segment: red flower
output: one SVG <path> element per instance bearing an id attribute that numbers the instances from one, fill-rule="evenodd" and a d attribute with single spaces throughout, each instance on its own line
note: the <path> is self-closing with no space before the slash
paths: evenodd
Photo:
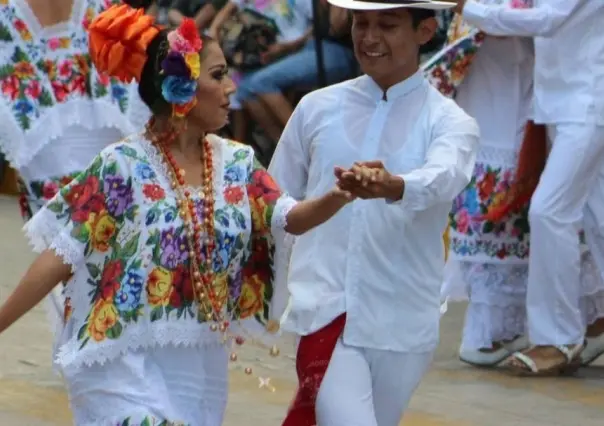
<path id="1" fill-rule="evenodd" d="M 27 29 L 27 28 L 24 22 L 20 19 L 16 19 L 14 22 L 14 26 L 17 31 L 20 32 Z"/>
<path id="2" fill-rule="evenodd" d="M 123 271 L 122 261 L 116 260 L 108 263 L 104 267 L 99 285 L 101 297 L 107 301 L 111 301 L 120 288 L 120 278 Z"/>
<path id="3" fill-rule="evenodd" d="M 78 223 L 82 223 L 87 221 L 91 213 L 99 214 L 105 207 L 105 200 L 102 194 L 93 194 L 89 201 L 80 208 L 72 212 L 71 218 L 74 222 Z"/>
<path id="4" fill-rule="evenodd" d="M 143 188 L 143 192 L 146 197 L 153 201 L 156 201 L 161 200 L 166 197 L 165 196 L 165 192 L 159 185 L 155 184 L 145 184 Z"/>
<path id="5" fill-rule="evenodd" d="M 54 182 L 50 181 L 46 182 L 45 182 L 42 189 L 43 197 L 45 200 L 49 200 L 53 198 L 59 190 L 59 186 Z"/>
<path id="6" fill-rule="evenodd" d="M 252 172 L 252 183 L 248 185 L 247 190 L 251 197 L 255 198 L 262 197 L 264 201 L 268 204 L 275 202 L 281 195 L 281 191 L 271 176 L 263 168 Z"/>
<path id="7" fill-rule="evenodd" d="M 479 195 L 481 200 L 486 200 L 493 194 L 496 183 L 496 174 L 492 172 L 487 172 L 477 186 L 479 191 Z"/>
<path id="8" fill-rule="evenodd" d="M 25 90 L 25 94 L 29 96 L 34 99 L 38 99 L 40 96 L 42 92 L 42 88 L 40 82 L 37 80 L 32 80 L 28 85 Z"/>
<path id="9" fill-rule="evenodd" d="M 172 278 L 173 290 L 170 296 L 170 305 L 176 308 L 180 308 L 184 302 L 188 304 L 194 300 L 193 284 L 192 283 L 189 271 L 185 266 L 179 265 L 176 270 L 172 271 Z"/>
<path id="10" fill-rule="evenodd" d="M 81 208 L 89 202 L 93 195 L 99 193 L 99 179 L 95 176 L 88 176 L 82 183 L 76 183 L 70 187 L 64 198 L 68 205 L 75 209 Z"/>
<path id="11" fill-rule="evenodd" d="M 3 94 L 10 98 L 10 100 L 15 100 L 19 95 L 19 91 L 20 87 L 19 80 L 15 75 L 6 78 L 2 80 L 1 85 L 1 89 Z"/>
<path id="12" fill-rule="evenodd" d="M 502 247 L 496 254 L 496 255 L 499 259 L 503 259 L 506 258 L 507 254 L 505 247 Z"/>
<path id="13" fill-rule="evenodd" d="M 86 94 L 86 80 L 83 75 L 78 75 L 71 81 L 69 89 L 70 92 L 76 92 L 80 94 Z"/>
<path id="14" fill-rule="evenodd" d="M 98 79 L 99 84 L 100 84 L 104 86 L 108 86 L 110 83 L 110 77 L 106 74 L 99 74 Z"/>
<path id="15" fill-rule="evenodd" d="M 51 84 L 56 98 L 58 102 L 63 102 L 66 98 L 68 94 L 68 90 L 67 86 L 63 83 L 59 81 L 52 81 L 52 83 Z"/>
<path id="16" fill-rule="evenodd" d="M 227 203 L 235 205 L 240 203 L 242 201 L 244 194 L 242 189 L 238 186 L 228 186 L 224 191 L 224 197 Z"/>
<path id="17" fill-rule="evenodd" d="M 59 65 L 59 72 L 60 76 L 64 78 L 68 78 L 72 75 L 73 69 L 73 64 L 71 60 L 66 60 Z"/>
<path id="18" fill-rule="evenodd" d="M 196 24 L 194 20 L 190 18 L 184 18 L 182 23 L 178 29 L 178 31 L 183 38 L 191 44 L 192 48 L 196 51 L 200 51 L 202 47 L 202 42 L 199 36 L 199 31 Z"/>

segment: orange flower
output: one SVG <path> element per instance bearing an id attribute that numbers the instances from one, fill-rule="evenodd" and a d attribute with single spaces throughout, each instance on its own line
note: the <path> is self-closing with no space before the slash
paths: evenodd
<path id="1" fill-rule="evenodd" d="M 147 58 L 146 51 L 148 45 L 161 30 L 154 25 L 154 18 L 145 14 L 142 9 L 134 9 L 125 4 L 113 6 L 98 15 L 91 23 L 89 27 L 89 41 L 91 58 L 100 72 L 105 72 L 124 82 L 130 82 L 133 78 L 138 81 Z"/>
<path id="2" fill-rule="evenodd" d="M 258 275 L 254 274 L 246 275 L 244 271 L 244 280 L 241 291 L 241 294 L 238 301 L 241 319 L 245 319 L 263 311 L 264 305 L 264 296 L 265 284 Z"/>
<path id="3" fill-rule="evenodd" d="M 118 322 L 119 314 L 112 302 L 99 299 L 93 308 L 88 323 L 87 331 L 91 338 L 96 341 L 99 342 L 106 338 L 107 331 L 111 329 Z"/>
<path id="4" fill-rule="evenodd" d="M 242 189 L 238 186 L 228 186 L 224 191 L 224 195 L 225 201 L 229 204 L 234 205 L 238 205 L 242 201 L 244 194 Z"/>
<path id="5" fill-rule="evenodd" d="M 26 62 L 20 62 L 15 65 L 14 70 L 15 74 L 21 79 L 29 78 L 33 76 L 35 71 L 33 67 L 30 63 Z"/>
<path id="6" fill-rule="evenodd" d="M 148 276 L 147 287 L 148 303 L 153 307 L 160 306 L 165 306 L 169 304 L 171 293 L 173 290 L 173 277 L 170 271 L 162 267 L 155 267 Z"/>

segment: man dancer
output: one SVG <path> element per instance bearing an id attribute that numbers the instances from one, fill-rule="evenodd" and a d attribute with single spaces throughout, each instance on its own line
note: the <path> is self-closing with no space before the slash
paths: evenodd
<path id="1" fill-rule="evenodd" d="M 581 251 L 575 235 L 584 218 L 587 242 L 600 271 L 604 271 L 604 238 L 602 232 L 604 221 L 604 77 L 604 33 L 600 30 L 604 17 L 604 2 L 589 0 L 536 0 L 533 9 L 514 9 L 504 6 L 487 6 L 472 0 L 456 0 L 465 19 L 489 34 L 497 36 L 534 36 L 536 52 L 534 122 L 547 126 L 548 138 L 552 144 L 547 163 L 531 201 L 529 216 L 531 230 L 527 306 L 529 338 L 534 347 L 513 357 L 508 364 L 513 372 L 525 375 L 560 374 L 578 361 L 585 339 L 588 343 L 583 353 L 583 362 L 588 364 L 604 352 L 604 291 L 600 288 L 591 289 L 592 296 L 582 301 L 589 305 L 590 318 L 583 318 L 581 307 L 580 269 Z M 586 321 L 590 325 L 585 336 Z"/>
<path id="2" fill-rule="evenodd" d="M 411 396 L 429 366 L 437 343 L 440 312 L 440 291 L 444 261 L 442 237 L 453 198 L 465 188 L 472 174 L 479 140 L 477 123 L 452 101 L 439 93 L 424 77 L 418 66 L 419 48 L 433 37 L 437 26 L 433 10 L 452 5 L 447 2 L 391 0 L 382 3 L 351 0 L 329 0 L 333 5 L 353 10 L 352 37 L 356 56 L 365 76 L 310 93 L 300 102 L 284 131 L 269 170 L 280 186 L 299 200 L 326 192 L 338 179 L 360 198 L 333 218 L 331 222 L 294 241 L 289 272 L 290 306 L 282 322 L 284 328 L 301 336 L 297 356 L 299 388 L 284 426 L 397 426 Z M 352 167 L 352 172 L 345 172 L 337 166 Z"/>

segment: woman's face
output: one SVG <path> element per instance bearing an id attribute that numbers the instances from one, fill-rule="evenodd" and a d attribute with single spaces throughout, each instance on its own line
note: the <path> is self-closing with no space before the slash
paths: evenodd
<path id="1" fill-rule="evenodd" d="M 206 45 L 202 54 L 200 76 L 198 80 L 197 97 L 197 104 L 188 116 L 189 125 L 199 127 L 206 131 L 215 131 L 225 126 L 228 122 L 229 106 L 229 97 L 235 90 L 234 84 L 227 74 L 228 69 L 224 55 L 217 42 L 209 41 Z"/>

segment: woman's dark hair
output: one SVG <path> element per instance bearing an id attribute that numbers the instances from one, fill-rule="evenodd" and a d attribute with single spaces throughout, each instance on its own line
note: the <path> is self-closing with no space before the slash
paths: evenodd
<path id="1" fill-rule="evenodd" d="M 168 43 L 167 36 L 170 30 L 166 29 L 162 29 L 149 44 L 146 51 L 147 58 L 140 77 L 138 91 L 142 100 L 155 115 L 162 115 L 169 114 L 171 110 L 171 105 L 163 98 L 161 89 L 164 77 L 161 73 L 161 64 L 167 55 L 168 51 Z M 153 2 L 152 0 L 123 0 L 123 2 L 135 8 L 148 8 Z M 204 48 L 212 39 L 202 34 L 201 38 L 204 43 Z"/>

